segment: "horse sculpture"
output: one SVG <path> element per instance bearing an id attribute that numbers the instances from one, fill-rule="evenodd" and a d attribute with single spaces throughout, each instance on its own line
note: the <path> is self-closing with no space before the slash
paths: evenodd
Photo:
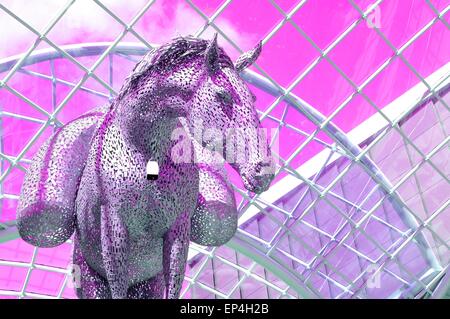
<path id="1" fill-rule="evenodd" d="M 261 44 L 243 55 L 233 64 L 222 48 L 217 46 L 217 34 L 212 41 L 187 37 L 180 37 L 150 52 L 139 62 L 127 78 L 118 95 L 111 103 L 88 112 L 63 126 L 42 146 L 33 159 L 22 186 L 18 211 L 18 230 L 22 238 L 30 244 L 41 247 L 52 247 L 64 243 L 75 231 L 74 239 L 73 264 L 79 266 L 81 281 L 76 294 L 81 298 L 179 298 L 190 240 L 203 245 L 217 246 L 226 243 L 234 234 L 237 228 L 237 212 L 234 194 L 222 165 L 209 164 L 197 158 L 211 158 L 216 151 L 200 152 L 210 144 L 195 132 L 215 129 L 224 134 L 231 130 L 246 143 L 244 149 L 253 151 L 245 161 L 226 160 L 240 175 L 246 188 L 257 193 L 265 192 L 273 178 L 273 163 L 268 146 L 256 148 L 252 144 L 256 135 L 244 133 L 236 128 L 258 129 L 260 124 L 254 105 L 254 96 L 238 74 L 255 61 L 261 50 Z M 181 127 L 194 142 L 197 160 L 179 161 L 173 151 L 180 142 L 174 132 Z M 158 162 L 160 172 L 156 180 L 146 179 L 146 164 L 150 161 Z"/>

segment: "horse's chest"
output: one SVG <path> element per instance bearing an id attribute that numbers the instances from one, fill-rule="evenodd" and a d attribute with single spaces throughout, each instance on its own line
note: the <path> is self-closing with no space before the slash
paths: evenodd
<path id="1" fill-rule="evenodd" d="M 195 166 L 191 164 L 175 164 L 167 157 L 159 161 L 159 177 L 155 180 L 147 180 L 146 165 L 149 159 L 139 153 L 133 152 L 131 148 L 117 148 L 113 151 L 109 152 L 105 150 L 114 146 L 105 144 L 104 148 L 105 158 L 101 161 L 101 176 L 104 191 L 108 194 L 108 199 L 119 212 L 131 236 L 138 237 L 147 234 L 154 236 L 161 236 L 172 224 L 181 213 L 186 210 L 194 211 L 198 192 L 198 172 Z"/>

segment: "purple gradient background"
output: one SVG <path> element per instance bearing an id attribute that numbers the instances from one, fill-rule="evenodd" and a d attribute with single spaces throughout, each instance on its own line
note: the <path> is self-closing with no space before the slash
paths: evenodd
<path id="1" fill-rule="evenodd" d="M 257 64 L 282 86 L 288 87 L 320 54 L 287 22 L 264 46 Z M 329 53 L 329 57 L 356 85 L 360 85 L 385 61 L 395 54 L 377 34 L 364 23 L 360 23 L 350 34 Z M 267 0 L 249 1 L 238 0 L 232 2 L 214 22 L 243 50 L 250 49 L 282 20 L 283 16 Z M 86 8 L 76 2 L 48 35 L 49 39 L 60 45 L 90 42 L 113 41 L 124 29 L 95 4 Z M 345 0 L 336 1 L 318 0 L 307 2 L 291 19 L 323 50 L 359 17 L 359 13 Z M 133 28 L 150 43 L 162 43 L 177 35 L 195 33 L 206 22 L 184 1 L 157 1 Z M 354 90 L 342 76 L 324 59 L 292 90 L 325 115 L 330 115 Z M 397 49 L 436 16 L 425 1 L 384 1 L 381 5 L 381 30 Z M 443 23 L 438 22 L 416 40 L 403 55 L 422 77 L 426 77 L 450 60 L 450 34 Z M 419 82 L 418 78 L 400 59 L 396 59 L 363 90 L 378 107 L 383 107 Z M 0 29 L 5 33 L 0 36 L 0 59 L 25 52 L 35 41 L 35 36 L 1 10 L 0 13 Z M 1 1 L 20 17 L 41 31 L 65 2 L 45 1 L 46 6 L 39 2 Z M 17 72 L 8 82 L 10 86 L 49 112 L 52 112 L 51 82 Z M 4 153 L 16 157 L 42 125 L 10 118 L 3 118 Z M 332 121 L 347 133 L 377 111 L 362 98 L 357 95 Z M 59 114 L 58 119 L 64 123 L 105 101 L 79 90 Z M 30 291 L 54 295 L 61 283 L 63 275 L 33 269 L 28 286 Z M 46 117 L 3 88 L 0 92 L 0 104 L 3 110 L 44 120 Z M 34 248 L 19 239 L 0 246 L 0 259 L 29 262 Z M 65 244 L 55 249 L 40 249 L 35 263 L 67 267 L 70 245 Z M 20 291 L 27 269 L 0 266 L 0 289 Z M 143 5 L 143 1 L 103 1 L 116 14 L 128 24 Z M 283 129 L 280 134 L 280 155 L 286 158 L 306 139 L 293 132 Z M 55 60 L 55 69 L 58 77 L 76 83 L 82 78 L 83 72 L 66 60 Z M 15 167 L 2 184 L 4 193 L 18 194 L 25 173 Z M 311 134 L 316 128 L 310 121 L 291 109 L 285 121 Z M 130 61 L 117 59 L 114 74 L 114 87 L 117 91 L 133 65 Z M 324 148 L 319 143 L 311 142 L 291 164 L 296 168 Z M 15 219 L 17 201 L 3 198 L 0 222 Z M 222 2 L 194 0 L 194 4 L 208 16 L 212 16 Z M 254 87 L 258 110 L 265 111 L 275 99 Z M 54 131 L 49 127 L 24 157 L 31 158 L 40 146 Z M 44 74 L 50 74 L 50 62 L 43 62 L 26 68 Z M 108 64 L 106 59 L 95 73 L 108 83 Z M 57 84 L 57 103 L 61 102 L 70 91 L 69 87 Z M 234 60 L 240 54 L 219 35 L 219 44 L 224 46 Z M 275 1 L 284 11 L 289 12 L 298 2 L 291 0 Z M 88 68 L 94 64 L 98 56 L 76 59 Z M 106 89 L 90 78 L 85 85 L 106 93 Z M 281 102 L 270 115 L 280 118 L 286 106 Z M 439 10 L 449 5 L 450 1 L 430 1 Z M 374 1 L 356 1 L 360 8 L 364 10 Z M 139 42 L 133 35 L 126 35 L 122 42 Z M 267 119 L 262 124 L 267 127 L 277 127 L 277 123 Z M 210 37 L 214 31 L 210 26 L 202 36 Z M 321 140 L 332 142 L 325 134 L 319 133 Z M 73 297 L 73 293 L 67 288 L 63 297 Z M 40 43 L 36 49 L 48 48 L 46 44 Z M 233 179 L 240 186 L 239 181 L 233 175 Z M 449 21 L 449 14 L 442 18 Z"/>

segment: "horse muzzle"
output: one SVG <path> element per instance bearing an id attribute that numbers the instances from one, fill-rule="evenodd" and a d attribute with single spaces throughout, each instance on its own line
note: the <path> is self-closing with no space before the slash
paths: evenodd
<path id="1" fill-rule="evenodd" d="M 257 163 L 251 170 L 245 171 L 241 170 L 241 177 L 243 181 L 245 188 L 250 191 L 254 193 L 259 194 L 265 191 L 269 188 L 272 181 L 274 177 L 274 170 L 272 166 L 266 163 Z"/>

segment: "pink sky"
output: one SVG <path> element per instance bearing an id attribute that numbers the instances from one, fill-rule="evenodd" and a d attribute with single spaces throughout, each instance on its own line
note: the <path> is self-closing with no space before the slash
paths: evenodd
<path id="1" fill-rule="evenodd" d="M 320 55 L 308 41 L 300 35 L 290 23 L 286 23 L 265 45 L 257 64 L 281 85 L 287 87 Z M 244 50 L 251 49 L 257 41 L 265 38 L 283 17 L 268 0 L 246 1 L 238 0 L 232 2 L 216 20 L 216 24 L 226 33 L 228 37 Z M 47 37 L 59 45 L 87 42 L 113 41 L 124 28 L 92 1 L 76 1 Z M 360 23 L 356 29 L 328 55 L 356 85 L 361 83 L 393 53 L 380 37 L 364 23 Z M 323 50 L 346 29 L 359 15 L 347 0 L 330 1 L 318 0 L 307 2 L 291 19 Z M 193 34 L 206 22 L 184 1 L 157 0 L 137 24 L 135 30 L 151 43 L 162 43 L 177 35 Z M 302 80 L 293 91 L 325 114 L 330 114 L 353 90 L 346 80 L 326 61 L 322 60 L 315 69 Z M 395 47 L 399 47 L 435 16 L 424 1 L 384 1 L 381 5 L 381 30 Z M 404 56 L 424 78 L 450 59 L 450 34 L 443 23 L 438 22 L 405 51 Z M 382 107 L 417 82 L 418 78 L 398 59 L 364 90 L 376 105 Z M 66 2 L 56 0 L 31 1 L 20 0 L 16 1 L 4 0 L 5 5 L 39 31 L 43 30 L 48 22 Z M 2 25 L 2 35 L 0 39 L 0 59 L 26 51 L 35 40 L 35 36 L 0 9 L 0 18 Z M 356 97 L 335 120 L 346 132 L 375 111 L 362 98 Z M 145 3 L 141 0 L 127 1 L 110 0 L 102 2 L 128 24 Z M 223 1 L 193 0 L 194 4 L 208 16 L 212 15 Z M 298 1 L 278 0 L 277 4 L 288 13 Z M 223 39 L 218 39 L 234 59 L 239 53 Z M 450 1 L 432 1 L 438 10 L 444 8 Z M 260 107 L 265 108 L 271 102 L 261 94 Z M 373 1 L 355 1 L 364 10 Z M 138 41 L 133 35 L 127 35 L 122 41 Z M 210 37 L 213 31 L 210 26 L 202 36 Z M 46 43 L 40 42 L 38 49 L 49 47 Z M 27 96 L 34 98 L 36 93 L 27 91 Z"/>
<path id="2" fill-rule="evenodd" d="M 257 63 L 266 73 L 284 87 L 289 87 L 318 57 L 319 53 L 295 28 L 301 28 L 322 51 L 360 16 L 347 0 L 329 1 L 328 0 L 309 1 L 292 16 L 295 26 L 287 22 L 264 46 L 263 51 Z M 350 80 L 359 85 L 394 53 L 375 31 L 362 22 L 328 54 L 330 58 Z M 260 40 L 264 39 L 284 17 L 268 0 L 246 1 L 238 0 L 232 2 L 214 22 L 234 42 L 244 50 L 250 49 Z M 115 41 L 124 28 L 112 18 L 98 5 L 90 1 L 76 1 L 47 37 L 59 45 L 89 42 Z M 162 43 L 178 35 L 195 34 L 206 22 L 187 2 L 179 0 L 166 1 L 157 0 L 133 28 L 150 43 Z M 329 115 L 355 91 L 352 87 L 327 60 L 322 59 L 318 64 L 292 91 L 324 114 Z M 395 47 L 400 47 L 432 19 L 436 16 L 424 1 L 384 1 L 380 7 L 380 29 Z M 450 60 L 450 34 L 442 22 L 438 22 L 422 35 L 404 52 L 404 56 L 420 75 L 425 77 Z M 380 109 L 420 81 L 416 75 L 401 61 L 397 58 L 363 90 Z M 3 4 L 39 31 L 43 31 L 48 23 L 64 5 L 64 1 L 50 0 L 41 1 L 7 0 Z M 35 42 L 35 36 L 0 9 L 0 19 L 3 33 L 0 39 L 0 59 L 24 52 Z M 50 82 L 21 74 L 15 74 L 8 84 L 45 109 L 51 111 Z M 3 134 L 6 154 L 17 155 L 40 126 L 22 121 L 5 119 Z M 365 99 L 357 95 L 350 102 L 334 119 L 334 123 L 345 131 L 349 131 L 376 111 Z M 105 101 L 78 91 L 59 115 L 60 121 L 65 122 Z M 128 24 L 146 3 L 141 0 L 129 1 L 108 0 L 102 2 Z M 0 102 L 5 110 L 42 119 L 46 118 L 15 96 L 5 90 L 0 90 Z M 280 154 L 286 158 L 306 139 L 289 129 L 283 128 L 280 137 Z M 56 72 L 59 77 L 77 83 L 84 74 L 74 65 L 64 60 L 55 61 Z M 307 132 L 312 132 L 316 127 L 307 119 L 292 109 L 288 111 L 286 122 Z M 312 141 L 292 163 L 296 167 L 321 150 L 322 146 Z M 115 68 L 115 89 L 120 88 L 121 82 L 132 67 L 132 63 L 118 58 L 119 66 Z M 221 6 L 222 0 L 208 1 L 194 0 L 194 4 L 209 17 Z M 258 89 L 252 88 L 258 98 L 257 107 L 261 110 L 267 109 L 275 99 Z M 283 11 L 288 12 L 294 8 L 297 2 L 292 0 L 275 1 Z M 234 60 L 239 53 L 220 36 L 219 43 L 224 46 Z M 95 72 L 107 82 L 108 64 L 104 61 Z M 71 91 L 66 86 L 58 85 L 57 104 Z M 42 63 L 28 68 L 46 74 L 50 73 L 48 63 Z M 280 118 L 286 103 L 281 103 L 272 111 L 271 116 Z M 77 58 L 86 67 L 92 66 L 98 57 Z M 107 93 L 94 79 L 88 79 L 86 85 Z M 438 10 L 442 10 L 450 1 L 431 1 Z M 373 1 L 355 1 L 360 8 L 366 9 Z M 277 123 L 267 119 L 262 124 L 267 127 L 276 127 Z M 49 128 L 36 145 L 40 145 L 52 132 Z M 139 41 L 130 33 L 122 41 L 134 42 Z M 210 38 L 214 30 L 209 26 L 202 36 Z M 41 42 L 36 49 L 48 48 L 47 43 Z M 327 142 L 331 141 L 323 132 L 318 135 Z M 27 156 L 33 155 L 38 147 L 33 147 Z M 443 18 L 448 20 L 448 14 Z"/>

